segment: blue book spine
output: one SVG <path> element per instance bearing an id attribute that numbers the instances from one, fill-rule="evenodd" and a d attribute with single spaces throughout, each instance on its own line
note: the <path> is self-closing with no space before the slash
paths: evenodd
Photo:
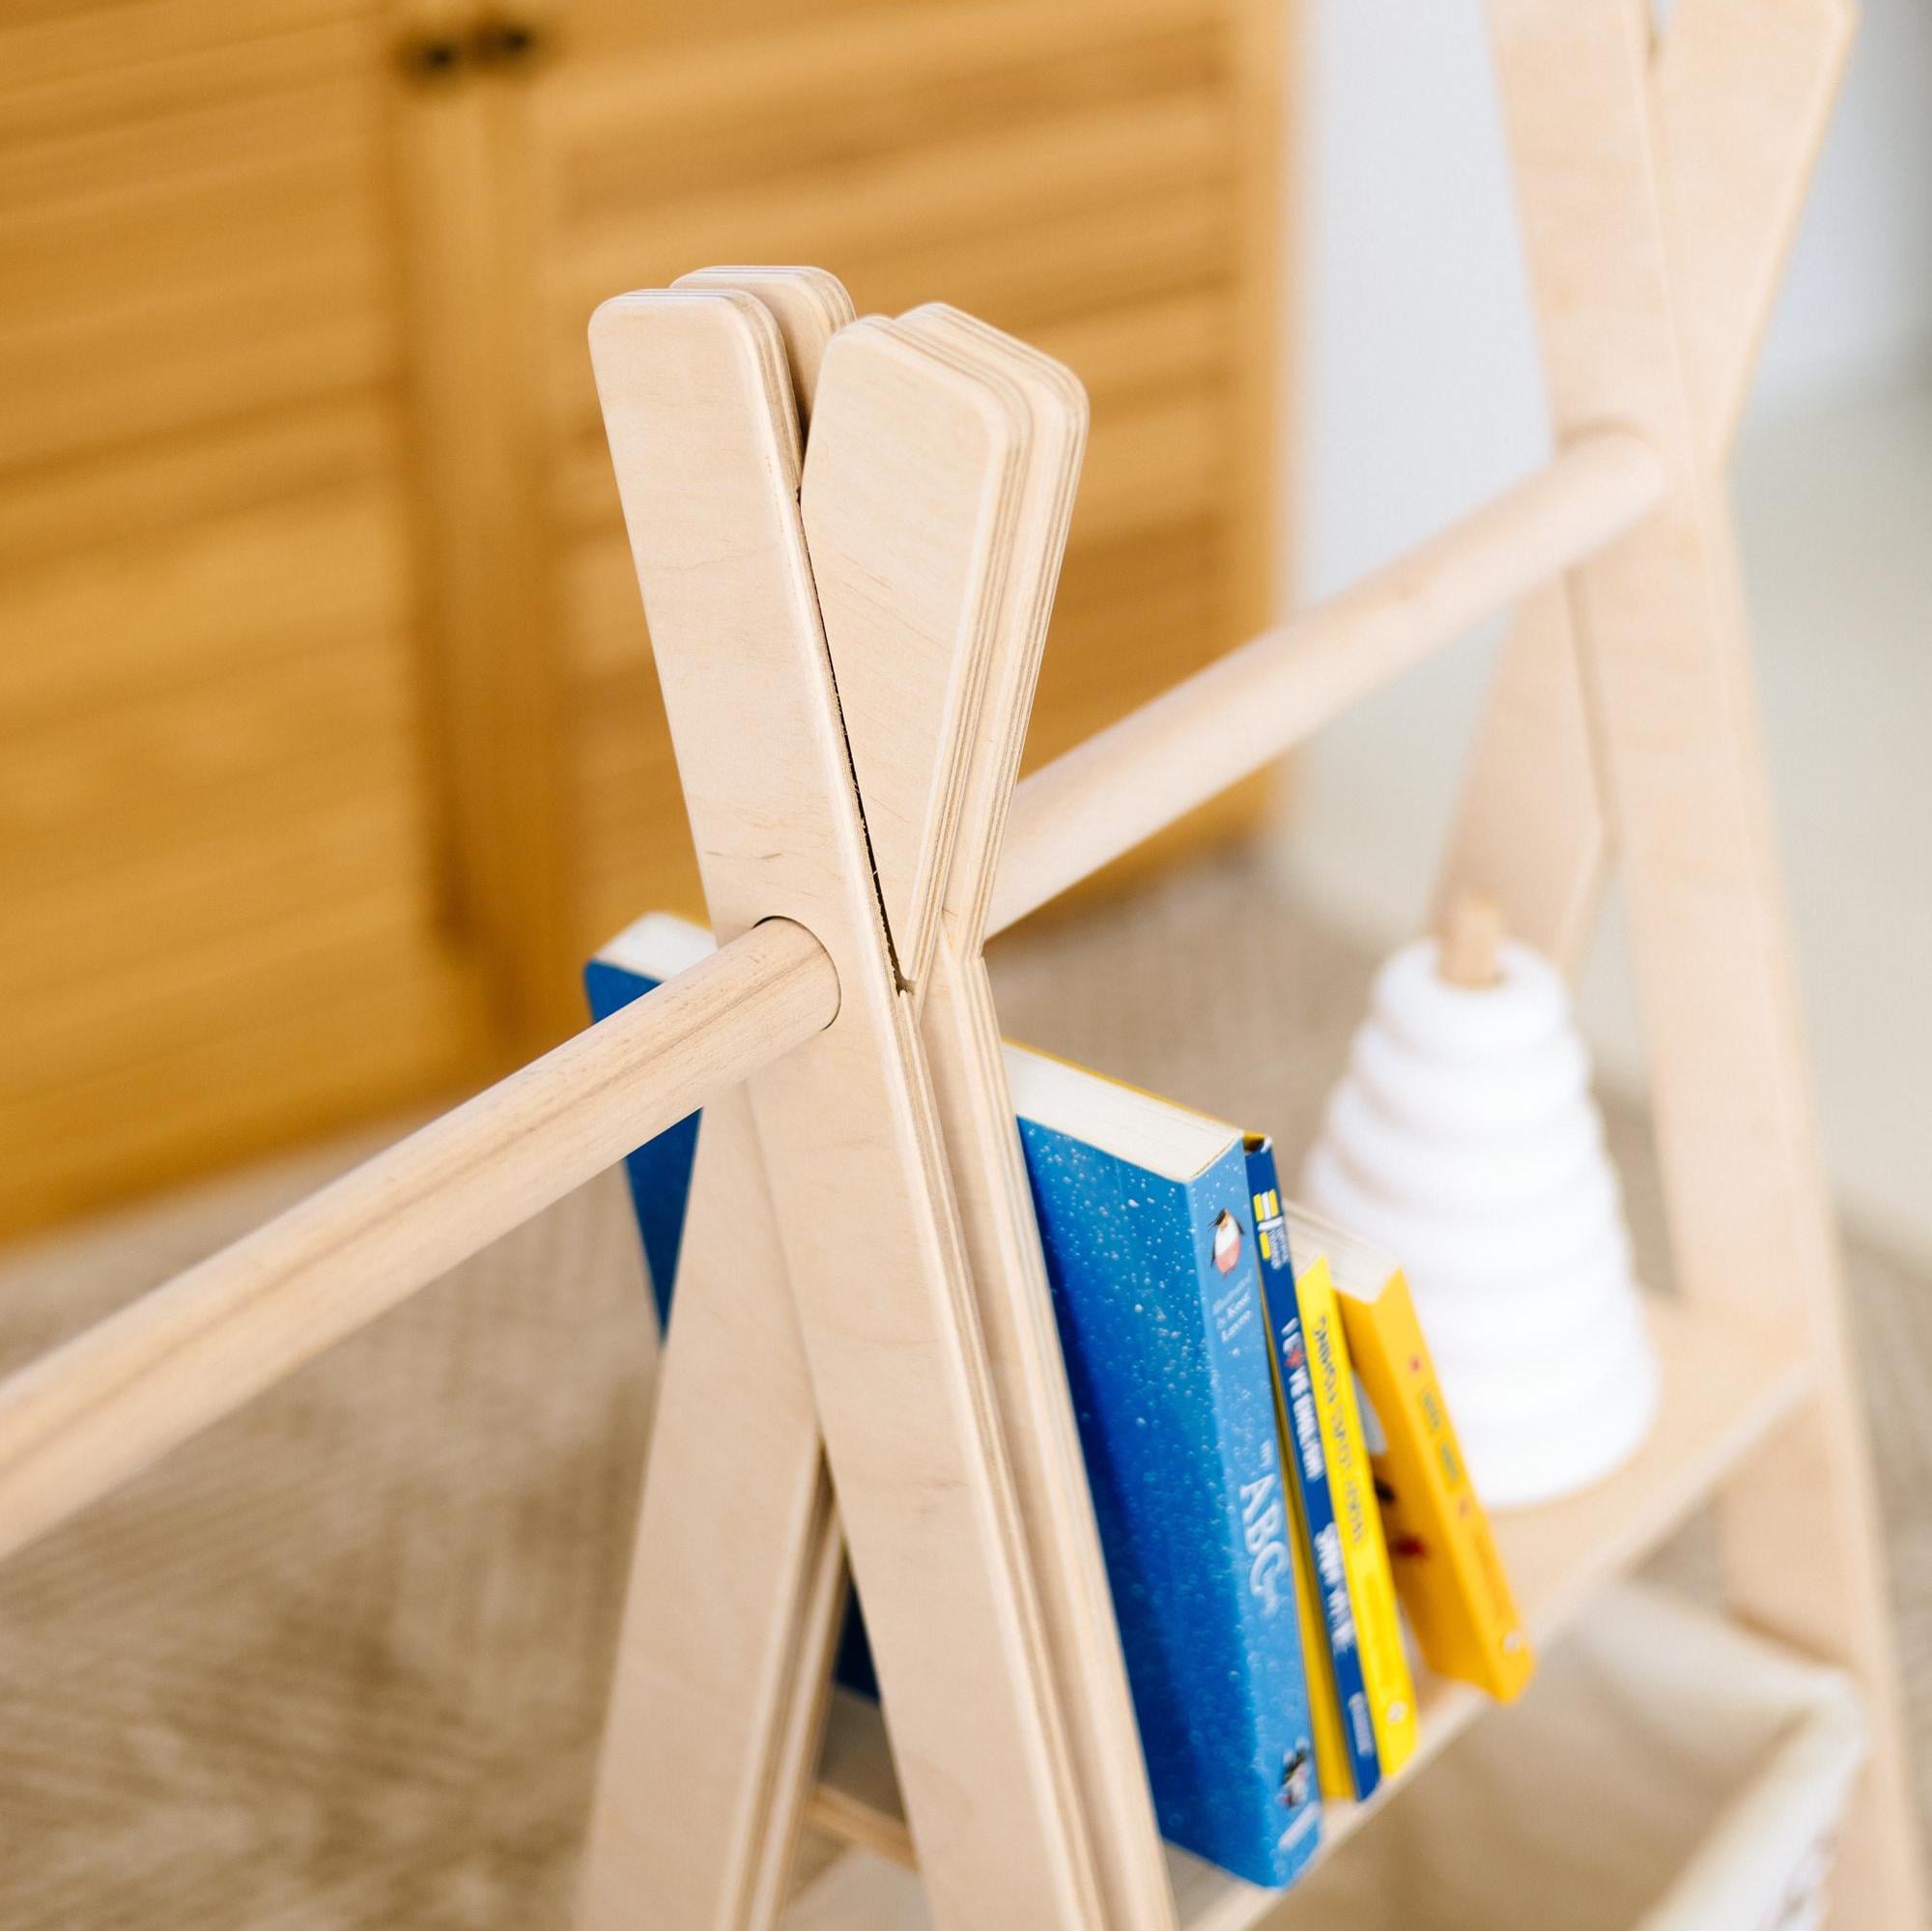
<path id="1" fill-rule="evenodd" d="M 1286 1420 L 1287 1449 L 1298 1488 L 1300 1519 L 1306 1526 L 1306 1547 L 1301 1552 L 1310 1565 L 1328 1640 L 1327 1664 L 1333 1675 L 1355 1798 L 1367 1799 L 1380 1782 L 1380 1770 L 1302 1331 L 1299 1308 L 1271 1141 L 1254 1137 L 1247 1142 L 1246 1164 L 1260 1264 L 1259 1288 Z M 1322 1667 L 1322 1659 L 1310 1659 L 1309 1668 Z"/>
<path id="2" fill-rule="evenodd" d="M 1309 1860 L 1319 1837 L 1319 1806 L 1293 1589 L 1292 1539 L 1241 1149 L 1237 1143 L 1188 1184 L 1168 1180 L 1022 1117 L 1020 1127 L 1064 1352 L 1158 1820 L 1165 1837 L 1260 1887 L 1287 1886 Z"/>
<path id="3" fill-rule="evenodd" d="M 677 1260 L 682 1237 L 700 1119 L 695 1112 L 626 1156 L 627 1175 L 651 1289 L 662 1327 L 668 1326 Z M 601 1020 L 657 987 L 659 980 L 602 958 L 593 958 L 584 969 L 585 991 L 593 1020 Z"/>

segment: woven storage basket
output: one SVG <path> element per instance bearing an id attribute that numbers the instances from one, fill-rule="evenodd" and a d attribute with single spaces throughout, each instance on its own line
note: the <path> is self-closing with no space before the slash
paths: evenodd
<path id="1" fill-rule="evenodd" d="M 1271 1925 L 1336 1931 L 1806 1931 L 1822 1922 L 1834 1830 L 1863 1750 L 1863 1722 L 1849 1680 L 1651 1591 L 1626 1587 L 1609 1593 L 1549 1659 L 1520 1706 L 1487 1716 L 1294 1893 Z"/>

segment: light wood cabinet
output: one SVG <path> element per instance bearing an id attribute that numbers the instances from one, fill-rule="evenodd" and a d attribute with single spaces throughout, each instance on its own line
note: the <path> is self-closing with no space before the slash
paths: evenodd
<path id="1" fill-rule="evenodd" d="M 696 902 L 679 796 L 590 382 L 583 326 L 602 297 L 720 260 L 817 260 L 845 278 L 863 312 L 948 298 L 1064 356 L 1090 386 L 1094 427 L 1029 756 L 1055 752 L 1258 626 L 1269 600 L 1280 10 L 1242 0 L 885 0 L 856 5 L 573 0 L 525 21 L 373 0 L 27 0 L 0 20 L 0 1228 L 17 1227 L 480 1072 L 576 1022 L 575 961 L 641 908 Z"/>
<path id="2" fill-rule="evenodd" d="M 435 881 L 436 781 L 424 753 L 416 658 L 419 598 L 387 123 L 395 85 L 385 24 L 368 9 L 317 1 L 35 6 L 0 17 L 0 1226 L 15 1226 L 447 1082 L 477 1063 L 483 1036 L 474 961 L 440 918 Z"/>

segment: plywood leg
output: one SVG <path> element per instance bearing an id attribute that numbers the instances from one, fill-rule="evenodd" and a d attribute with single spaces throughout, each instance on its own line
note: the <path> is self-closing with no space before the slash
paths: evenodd
<path id="1" fill-rule="evenodd" d="M 979 549 L 971 521 L 942 514 L 907 485 L 881 489 L 874 444 L 898 440 L 889 422 L 861 437 L 859 418 L 845 412 L 829 445 L 814 442 L 808 464 L 805 507 L 834 671 L 846 708 L 889 709 L 900 657 L 879 628 L 878 583 L 892 582 L 896 558 L 916 556 L 922 568 L 887 615 L 915 635 L 953 635 L 964 621 L 978 622 L 984 658 L 976 718 L 964 737 L 953 851 L 940 886 L 938 928 L 923 977 L 912 985 L 1020 1510 L 1042 1606 L 1047 1664 L 1067 1716 L 1070 1772 L 1093 1849 L 1104 1921 L 1112 1931 L 1172 1931 L 1174 1910 L 1014 1121 L 981 946 L 997 863 L 1078 479 L 1087 418 L 1085 396 L 1068 371 L 1028 347 L 941 304 L 900 318 L 907 338 L 972 387 L 989 385 L 1022 412 L 1026 459 L 1013 481 L 1012 539 L 982 585 L 971 566 Z M 874 789 L 862 754 L 858 779 L 869 811 Z M 842 514 L 825 498 L 847 484 Z"/>
<path id="2" fill-rule="evenodd" d="M 833 1647 L 845 1593 L 843 1550 L 781 1251 L 747 1095 L 738 1090 L 712 1104 L 701 1126 L 679 1273 L 674 1345 L 667 1348 L 582 1878 L 579 1921 L 582 1931 L 627 1931 L 648 1919 L 707 1931 L 763 1931 L 778 1921 L 789 1894 L 792 1859 L 816 1766 Z M 783 348 L 802 437 L 829 340 L 854 317 L 851 300 L 835 276 L 811 267 L 697 270 L 678 285 L 749 294 L 772 314 Z"/>
<path id="3" fill-rule="evenodd" d="M 1665 234 L 1676 292 L 1673 310 L 1687 369 L 1698 448 L 1713 476 L 1728 457 L 1772 303 L 1839 84 L 1855 18 L 1845 0 L 1680 0 L 1649 60 L 1647 90 Z M 1609 827 L 1582 697 L 1577 642 L 1561 590 L 1553 585 L 1525 601 L 1502 647 L 1445 850 L 1435 918 L 1466 889 L 1484 889 L 1499 897 L 1517 935 L 1574 970 L 1595 928 L 1609 855 Z"/>
<path id="4" fill-rule="evenodd" d="M 813 1769 L 841 1557 L 810 1389 L 748 1099 L 740 1089 L 706 1108 L 694 1174 L 674 1317 L 663 1357 L 653 1433 L 585 1862 L 579 1919 L 582 1931 L 636 1931 L 658 1922 L 701 1931 L 757 1931 L 776 1922 Z"/>
<path id="5" fill-rule="evenodd" d="M 1837 1923 L 1904 1926 L 1921 1923 L 1923 1896 L 1901 1737 L 1886 1590 L 1857 1383 L 1845 1328 L 1831 1212 L 1816 1153 L 1745 634 L 1725 531 L 1696 429 L 1653 165 L 1645 9 L 1628 0 L 1489 0 L 1503 96 L 1558 433 L 1610 419 L 1639 428 L 1663 458 L 1669 482 L 1659 513 L 1569 578 L 1571 610 L 1615 825 L 1679 1287 L 1693 1298 L 1774 1304 L 1809 1340 L 1817 1392 L 1776 1454 L 1754 1462 L 1731 1481 L 1719 1508 L 1726 1589 L 1739 1614 L 1851 1668 L 1864 1689 L 1876 1747 L 1846 1839 Z"/>
<path id="6" fill-rule="evenodd" d="M 1504 908 L 1510 933 L 1574 973 L 1596 926 L 1608 854 L 1606 826 L 1567 593 L 1559 581 L 1532 591 L 1520 607 L 1502 645 L 1458 802 L 1431 916 L 1431 929 L 1443 930 L 1451 908 L 1472 891 L 1490 895 Z"/>

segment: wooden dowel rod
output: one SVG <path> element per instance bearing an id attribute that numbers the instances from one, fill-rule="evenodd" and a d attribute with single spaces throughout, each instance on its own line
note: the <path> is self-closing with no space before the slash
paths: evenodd
<path id="1" fill-rule="evenodd" d="M 1022 781 L 1013 797 L 988 929 L 1004 929 L 1195 808 L 1273 760 L 1361 698 L 1634 526 L 1659 501 L 1663 476 L 1654 451 L 1634 433 L 1610 429 L 1577 438 L 1539 472 L 1340 596 L 1254 639 Z"/>
<path id="2" fill-rule="evenodd" d="M 838 976 L 821 945 L 798 924 L 774 919 L 650 996 L 574 1038 L 0 1384 L 0 1558 L 54 1525 L 703 1103 L 828 1024 L 838 1007 Z M 1546 469 L 1330 603 L 1261 636 L 1021 782 L 1014 799 L 990 924 L 1000 930 L 1288 749 L 1369 692 L 1635 524 L 1658 498 L 1662 472 L 1646 442 L 1609 429 L 1577 439 Z"/>
<path id="3" fill-rule="evenodd" d="M 0 1558 L 50 1528 L 654 1136 L 829 1024 L 838 1008 L 838 978 L 823 947 L 798 923 L 775 919 L 393 1146 L 270 1222 L 0 1383 Z"/>

